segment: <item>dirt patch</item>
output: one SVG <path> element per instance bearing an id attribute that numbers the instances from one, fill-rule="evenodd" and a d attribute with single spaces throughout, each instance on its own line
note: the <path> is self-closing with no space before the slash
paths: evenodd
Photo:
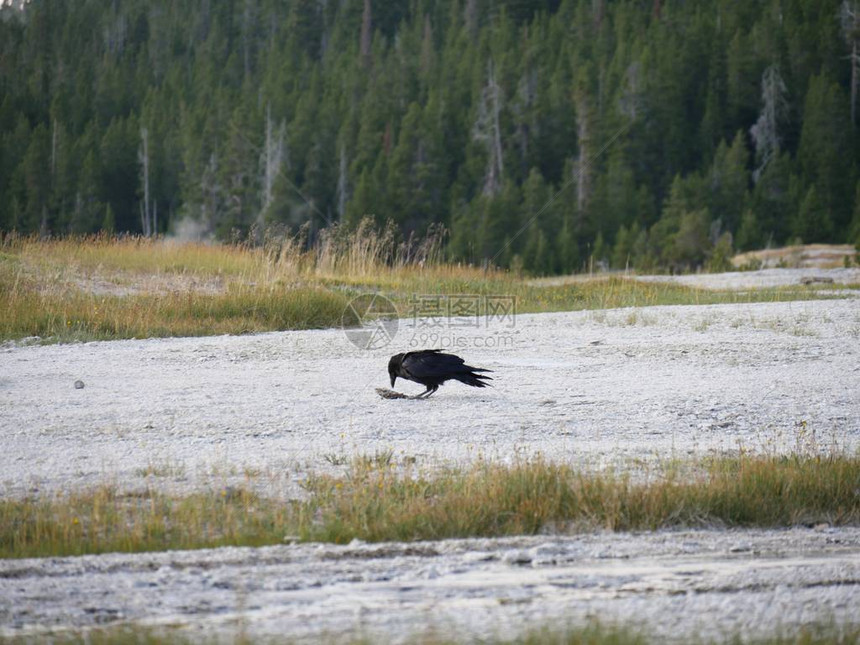
<path id="1" fill-rule="evenodd" d="M 60 293 L 70 286 L 81 291 L 101 296 L 159 295 L 175 293 L 194 293 L 214 295 L 226 292 L 226 284 L 224 278 L 214 277 L 200 277 L 188 274 L 174 273 L 147 274 L 143 277 L 120 273 L 115 274 L 95 274 L 75 275 L 63 284 L 46 285 L 42 291 Z"/>

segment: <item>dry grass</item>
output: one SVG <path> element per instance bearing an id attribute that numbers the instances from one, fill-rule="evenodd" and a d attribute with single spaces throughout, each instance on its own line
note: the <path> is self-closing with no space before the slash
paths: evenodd
<path id="1" fill-rule="evenodd" d="M 44 240 L 7 238 L 0 254 L 0 339 L 15 339 L 36 336 L 46 340 L 71 341 L 172 336 L 188 336 L 329 327 L 340 324 L 348 302 L 347 295 L 313 283 L 289 281 L 274 274 L 262 253 L 246 249 L 197 244 L 177 245 L 136 238 L 121 239 L 91 238 L 84 240 Z"/>
<path id="2" fill-rule="evenodd" d="M 356 537 L 369 541 L 533 534 L 548 530 L 567 532 L 600 529 L 616 531 L 649 530 L 680 526 L 787 526 L 818 523 L 853 524 L 860 522 L 860 459 L 839 457 L 741 457 L 699 464 L 705 475 L 692 480 L 677 474 L 685 469 L 674 469 L 654 481 L 634 483 L 628 475 L 580 473 L 567 466 L 536 460 L 509 466 L 482 463 L 466 471 L 452 471 L 429 478 L 401 476 L 386 468 L 355 468 L 346 481 L 324 477 L 313 480 L 309 486 L 323 519 L 307 538 L 344 543 Z"/>
<path id="3" fill-rule="evenodd" d="M 482 638 L 481 642 L 491 645 L 646 645 L 663 641 L 648 636 L 639 629 L 632 629 L 619 625 L 604 624 L 592 619 L 586 625 L 562 628 L 551 626 L 537 627 L 528 631 L 522 636 L 510 639 L 491 637 Z M 155 627 L 131 625 L 96 627 L 79 632 L 66 631 L 50 634 L 50 642 L 61 645 L 163 645 L 167 643 L 181 645 L 196 643 L 222 643 L 225 639 L 216 635 L 207 636 L 183 630 L 181 626 Z M 716 642 L 752 645 L 847 645 L 857 643 L 860 638 L 860 628 L 850 626 L 843 628 L 830 624 L 813 624 L 802 627 L 792 635 L 777 635 L 770 638 L 752 639 L 743 634 Z M 411 642 L 426 645 L 451 645 L 464 641 L 439 638 L 435 633 L 418 633 L 412 635 Z M 228 640 L 237 643 L 291 643 L 289 639 L 282 636 L 275 638 L 256 637 L 252 639 L 243 632 Z M 323 643 L 345 642 L 351 645 L 366 645 L 377 640 L 358 636 L 349 639 L 342 636 L 336 639 L 321 639 Z M 45 641 L 45 637 L 0 637 L 0 642 L 11 645 Z M 711 641 L 693 640 L 694 645 L 708 645 Z"/>
<path id="4" fill-rule="evenodd" d="M 110 645 L 162 645 L 166 643 L 181 645 L 196 643 L 222 643 L 225 639 L 216 635 L 205 636 L 189 633 L 177 627 L 157 628 L 152 627 L 122 625 L 96 628 L 78 632 L 51 634 L 50 642 L 60 645 Z M 524 645 L 540 644 L 551 645 L 646 645 L 649 641 L 645 636 L 619 626 L 605 626 L 594 621 L 582 627 L 561 630 L 539 629 L 532 630 L 522 637 L 512 640 L 489 637 L 480 641 L 490 644 L 502 645 L 518 643 Z M 455 640 L 441 639 L 434 632 L 413 634 L 409 641 L 423 645 L 444 645 L 460 642 Z M 257 637 L 251 638 L 242 633 L 228 640 L 238 643 L 288 644 L 294 642 L 283 636 L 276 638 Z M 351 638 L 342 636 L 320 639 L 321 643 L 345 643 L 349 645 L 368 645 L 380 642 L 375 638 L 364 638 L 358 635 Z M 5 639 L 0 635 L 0 643 L 20 643 L 35 642 L 24 638 Z M 778 641 L 787 644 L 793 641 Z"/>
<path id="5" fill-rule="evenodd" d="M 355 538 L 371 541 L 404 541 L 477 536 L 501 536 L 555 532 L 564 534 L 599 529 L 616 531 L 649 530 L 673 527 L 776 527 L 824 523 L 842 525 L 860 523 L 860 457 L 832 454 L 825 456 L 739 456 L 667 468 L 649 481 L 634 481 L 627 475 L 582 472 L 540 459 L 526 460 L 511 466 L 482 462 L 464 470 L 449 470 L 426 476 L 398 470 L 392 460 L 379 455 L 354 459 L 346 477 L 314 476 L 307 483 L 308 500 L 290 503 L 264 498 L 244 489 L 225 489 L 175 498 L 151 490 L 136 495 L 122 494 L 113 486 L 47 498 L 0 500 L 0 557 L 58 556 L 113 551 L 131 552 L 236 545 L 279 544 L 286 535 L 297 535 L 303 540 L 346 543 Z"/>
<path id="6" fill-rule="evenodd" d="M 43 339 L 66 342 L 109 339 L 234 334 L 275 330 L 331 327 L 340 323 L 348 302 L 344 295 L 311 286 L 301 286 L 284 289 L 237 288 L 225 294 L 212 295 L 189 293 L 150 294 L 131 297 L 99 296 L 79 291 L 73 291 L 62 295 L 44 294 L 22 285 L 20 281 L 0 294 L 0 339 L 14 339 L 37 336 Z"/>
<path id="7" fill-rule="evenodd" d="M 789 288 L 739 292 L 719 292 L 663 283 L 646 283 L 623 277 L 598 278 L 542 287 L 511 273 L 442 263 L 441 234 L 400 244 L 391 228 L 377 231 L 366 222 L 353 231 L 334 228 L 323 232 L 315 244 L 308 247 L 301 236 L 271 238 L 259 247 L 175 243 L 161 239 L 96 237 L 43 240 L 10 236 L 0 239 L 0 340 L 38 337 L 44 341 L 73 341 L 141 337 L 187 336 L 340 326 L 349 299 L 366 291 L 379 292 L 393 300 L 401 316 L 408 316 L 416 295 L 506 296 L 515 298 L 518 313 L 684 304 L 707 304 L 823 298 L 821 289 Z"/>
<path id="8" fill-rule="evenodd" d="M 52 498 L 0 501 L 0 557 L 45 557 L 57 555 L 75 555 L 116 551 L 133 552 L 199 548 L 239 544 L 252 546 L 277 543 L 284 537 L 279 529 L 293 522 L 292 511 L 284 505 L 262 499 L 244 490 L 227 489 L 181 497 L 171 497 L 153 492 L 130 494 L 120 493 L 114 486 L 102 486 L 95 489 L 58 495 Z"/>

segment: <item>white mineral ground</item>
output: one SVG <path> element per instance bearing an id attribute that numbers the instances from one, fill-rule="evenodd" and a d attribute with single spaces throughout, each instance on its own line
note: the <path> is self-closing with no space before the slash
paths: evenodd
<path id="1" fill-rule="evenodd" d="M 404 319 L 391 343 L 374 351 L 356 348 L 341 329 L 202 338 L 156 339 L 42 346 L 18 342 L 0 346 L 0 480 L 4 496 L 43 495 L 106 483 L 129 489 L 159 488 L 175 493 L 222 486 L 250 486 L 269 496 L 296 497 L 308 472 L 343 472 L 351 456 L 391 453 L 397 467 L 421 470 L 483 458 L 506 463 L 539 453 L 552 461 L 646 473 L 667 460 L 736 452 L 857 451 L 860 446 L 860 302 L 847 290 L 844 298 L 803 302 L 661 307 L 516 316 L 514 323 L 480 320 L 477 327 L 414 328 Z M 305 545 L 56 559 L 0 561 L 0 635 L 45 634 L 46 630 L 78 629 L 110 622 L 176 626 L 190 634 L 284 636 L 310 640 L 351 636 L 398 642 L 429 633 L 464 640 L 513 635 L 529 627 L 577 625 L 591 619 L 637 626 L 665 640 L 784 633 L 813 622 L 856 625 L 860 611 L 860 528 L 667 532 L 634 535 L 603 534 L 340 547 Z M 494 387 L 480 390 L 449 382 L 428 400 L 382 400 L 374 389 L 388 386 L 387 357 L 417 347 L 444 347 L 463 355 L 470 364 L 493 369 Z M 813 272 L 856 284 L 858 278 L 833 269 Z M 808 271 L 779 270 L 778 280 L 798 279 Z M 396 389 L 415 395 L 422 387 L 399 380 Z"/>

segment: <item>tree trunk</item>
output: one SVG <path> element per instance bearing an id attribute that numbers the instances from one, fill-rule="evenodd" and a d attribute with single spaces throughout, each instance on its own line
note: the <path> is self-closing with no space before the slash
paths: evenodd
<path id="1" fill-rule="evenodd" d="M 148 142 L 148 131 L 146 127 L 141 127 L 142 144 L 139 156 L 142 165 L 144 197 L 142 216 L 142 232 L 145 237 L 151 236 L 152 230 L 149 200 L 150 196 L 149 189 L 149 165 Z"/>
<path id="2" fill-rule="evenodd" d="M 364 6 L 362 18 L 362 22 L 360 40 L 360 53 L 362 61 L 365 67 L 369 67 L 371 63 L 372 26 L 372 13 L 371 0 L 364 0 Z"/>

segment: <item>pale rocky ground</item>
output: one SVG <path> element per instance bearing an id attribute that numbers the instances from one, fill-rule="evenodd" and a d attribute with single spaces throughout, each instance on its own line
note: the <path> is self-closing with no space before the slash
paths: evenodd
<path id="1" fill-rule="evenodd" d="M 41 495 L 107 482 L 132 489 L 154 486 L 181 493 L 199 487 L 250 485 L 270 495 L 297 496 L 307 472 L 342 471 L 351 456 L 392 452 L 394 460 L 422 470 L 484 457 L 505 462 L 537 454 L 591 468 L 656 469 L 664 460 L 738 451 L 858 450 L 860 438 L 860 302 L 848 292 L 844 300 L 649 308 L 517 316 L 512 325 L 495 322 L 474 328 L 413 329 L 404 320 L 390 345 L 369 351 L 355 347 L 341 330 L 276 333 L 236 337 L 157 339 L 45 346 L 23 343 L 0 346 L 0 482 L 4 496 Z M 670 533 L 489 540 L 410 545 L 336 547 L 309 545 L 201 552 L 0 562 L 0 634 L 21 634 L 125 620 L 143 624 L 172 624 L 216 634 L 292 635 L 300 639 L 367 634 L 381 640 L 402 641 L 431 628 L 467 641 L 495 634 L 509 636 L 533 623 L 578 624 L 588 617 L 641 624 L 651 632 L 681 641 L 736 632 L 767 633 L 816 621 L 846 624 L 860 617 L 860 530 L 820 528 L 815 530 Z M 450 382 L 427 401 L 381 400 L 374 390 L 387 384 L 387 357 L 415 346 L 443 346 L 494 372 L 494 388 L 480 391 Z M 421 387 L 398 381 L 397 390 L 417 394 Z"/>
<path id="2" fill-rule="evenodd" d="M 0 635 L 29 635 L 41 641 L 50 630 L 117 623 L 163 628 L 192 639 L 248 637 L 252 640 L 346 643 L 350 638 L 365 637 L 370 642 L 417 643 L 429 635 L 458 642 L 486 642 L 491 638 L 512 638 L 528 627 L 582 626 L 596 619 L 605 625 L 620 624 L 672 643 L 715 642 L 738 634 L 751 638 L 793 633 L 803 626 L 821 622 L 844 629 L 857 624 L 860 616 L 860 529 L 793 529 L 781 531 L 697 531 L 444 541 L 407 544 L 300 545 L 52 559 L 0 561 Z"/>

